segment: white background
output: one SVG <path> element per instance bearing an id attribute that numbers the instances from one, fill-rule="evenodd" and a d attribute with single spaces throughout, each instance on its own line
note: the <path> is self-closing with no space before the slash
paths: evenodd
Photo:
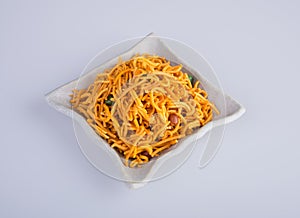
<path id="1" fill-rule="evenodd" d="M 300 217 L 300 192 L 299 93 L 300 5 L 297 1 L 120 1 L 7 1 L 0 0 L 0 90 L 1 112 L 0 131 L 0 217 L 174 217 Z M 187 162 L 171 176 L 149 184 L 140 190 L 130 190 L 122 183 L 109 178 L 92 167 L 82 154 L 76 142 L 71 120 L 49 107 L 44 100 L 44 94 L 77 77 L 91 58 L 97 53 L 108 46 L 131 37 L 143 36 L 152 31 L 159 35 L 177 39 L 189 45 L 204 55 L 213 66 L 226 92 L 242 103 L 248 111 L 241 119 L 227 126 L 221 149 L 209 166 L 201 170 L 197 168 L 200 153 L 195 151 Z"/>

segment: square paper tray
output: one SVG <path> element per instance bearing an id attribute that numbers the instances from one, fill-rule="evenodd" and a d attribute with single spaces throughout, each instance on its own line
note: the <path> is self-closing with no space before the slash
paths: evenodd
<path id="1" fill-rule="evenodd" d="M 161 38 L 148 35 L 125 53 L 121 54 L 97 67 L 83 75 L 79 78 L 68 83 L 54 90 L 46 95 L 46 99 L 50 106 L 75 120 L 74 125 L 77 137 L 82 150 L 85 155 L 94 166 L 104 173 L 114 178 L 125 181 L 133 188 L 137 188 L 143 186 L 149 181 L 159 178 L 167 174 L 177 168 L 179 163 L 183 161 L 191 151 L 192 147 L 190 145 L 215 127 L 234 121 L 246 111 L 237 101 L 233 100 L 230 96 L 226 95 L 203 77 L 199 71 L 195 70 L 184 60 L 175 54 L 172 50 Z M 206 91 L 210 99 L 220 111 L 220 114 L 214 117 L 212 121 L 202 127 L 195 133 L 186 137 L 174 146 L 165 154 L 153 160 L 139 168 L 127 168 L 122 162 L 119 155 L 99 136 L 98 136 L 81 115 L 73 111 L 69 102 L 70 98 L 69 96 L 75 88 L 79 89 L 88 87 L 94 80 L 98 73 L 102 73 L 104 69 L 113 67 L 118 61 L 119 56 L 123 60 L 127 60 L 137 54 L 144 54 L 144 53 L 162 56 L 169 60 L 182 64 L 185 69 L 199 80 Z"/>

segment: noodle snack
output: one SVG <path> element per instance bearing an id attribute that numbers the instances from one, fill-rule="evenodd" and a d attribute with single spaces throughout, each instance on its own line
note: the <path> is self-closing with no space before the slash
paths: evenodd
<path id="1" fill-rule="evenodd" d="M 106 69 L 103 73 L 99 73 L 92 84 L 87 89 L 74 89 L 70 101 L 74 110 L 84 116 L 89 125 L 117 151 L 124 159 L 125 166 L 135 167 L 148 162 L 154 157 L 158 156 L 175 144 L 182 138 L 193 133 L 194 131 L 212 120 L 214 113 L 219 113 L 215 106 L 209 101 L 206 91 L 201 88 L 200 81 L 196 81 L 194 77 L 183 70 L 181 64 L 172 64 L 163 57 L 150 55 L 137 55 L 128 60 L 123 61 L 121 60 L 111 69 Z"/>

